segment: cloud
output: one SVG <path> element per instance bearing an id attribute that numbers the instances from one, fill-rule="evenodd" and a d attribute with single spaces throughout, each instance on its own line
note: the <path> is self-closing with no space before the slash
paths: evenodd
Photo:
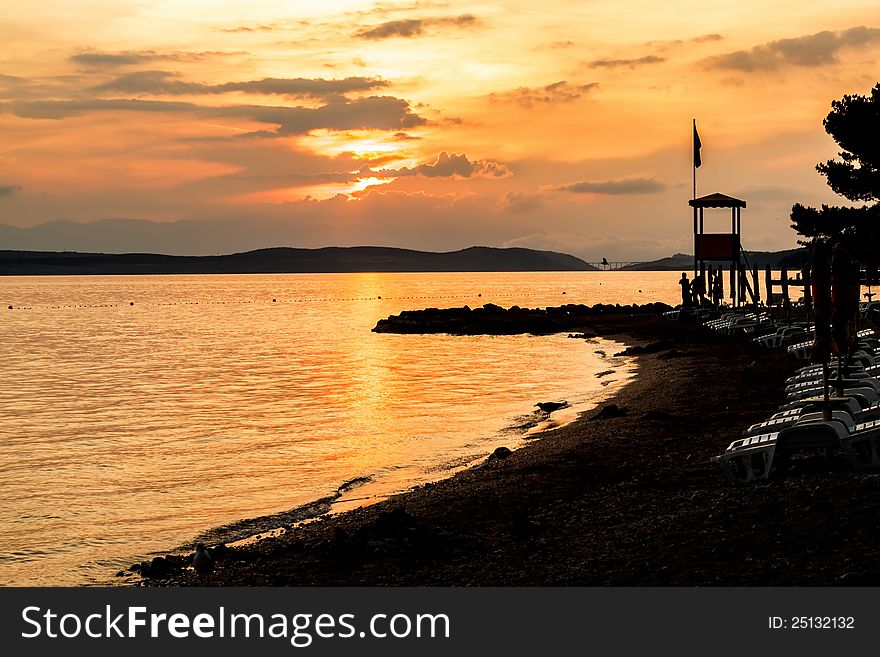
<path id="1" fill-rule="evenodd" d="M 800 196 L 804 196 L 806 192 L 804 190 L 786 186 L 763 184 L 756 184 L 754 185 L 749 185 L 735 192 L 738 198 L 748 199 L 750 201 L 764 202 L 785 201 L 791 204 Z"/>
<path id="2" fill-rule="evenodd" d="M 633 59 L 604 59 L 594 60 L 588 63 L 588 66 L 592 68 L 612 68 L 625 67 L 634 68 L 638 66 L 646 65 L 665 62 L 667 58 L 652 55 L 642 57 Z"/>
<path id="3" fill-rule="evenodd" d="M 191 94 L 198 93 L 205 85 L 178 80 L 176 73 L 158 70 L 145 70 L 122 75 L 92 88 L 93 91 L 104 92 L 122 93 L 179 94 Z"/>
<path id="4" fill-rule="evenodd" d="M 285 135 L 302 134 L 321 128 L 337 131 L 365 129 L 390 130 L 398 131 L 428 123 L 425 119 L 411 111 L 407 101 L 395 97 L 379 96 L 373 96 L 352 100 L 334 101 L 317 108 L 297 107 L 279 107 L 255 105 L 214 108 L 206 108 L 202 110 L 215 115 L 247 118 L 260 122 L 278 125 L 277 133 Z"/>
<path id="5" fill-rule="evenodd" d="M 588 193 L 608 195 L 651 194 L 662 192 L 667 188 L 665 184 L 653 178 L 631 178 L 625 179 L 598 181 L 586 181 L 563 185 L 548 187 L 548 191 L 559 191 L 575 193 Z"/>
<path id="6" fill-rule="evenodd" d="M 400 131 L 427 123 L 425 119 L 411 111 L 408 101 L 394 97 L 372 96 L 351 100 L 335 100 L 317 108 L 294 106 L 236 105 L 221 107 L 208 107 L 186 102 L 128 99 L 103 99 L 13 102 L 6 106 L 18 117 L 39 119 L 61 119 L 101 111 L 186 112 L 210 117 L 215 116 L 243 118 L 263 123 L 277 125 L 275 135 L 303 134 L 322 128 L 335 131 L 365 129 Z"/>
<path id="7" fill-rule="evenodd" d="M 690 40 L 691 42 L 698 43 L 713 42 L 723 40 L 723 35 L 716 33 L 712 33 L 696 37 Z"/>
<path id="8" fill-rule="evenodd" d="M 0 184 L 0 198 L 9 197 L 21 192 L 23 187 L 19 185 L 9 184 Z"/>
<path id="9" fill-rule="evenodd" d="M 585 94 L 598 87 L 598 83 L 594 82 L 581 85 L 572 85 L 565 81 L 561 81 L 539 88 L 521 87 L 511 91 L 500 93 L 492 93 L 489 97 L 491 102 L 515 102 L 526 108 L 530 108 L 537 105 L 567 103 L 573 102 L 581 98 Z"/>
<path id="10" fill-rule="evenodd" d="M 543 195 L 526 192 L 508 192 L 502 198 L 499 205 L 501 209 L 507 212 L 518 213 L 528 213 L 539 209 L 545 206 Z"/>
<path id="11" fill-rule="evenodd" d="M 44 100 L 13 102 L 6 105 L 15 115 L 22 118 L 43 119 L 62 119 L 70 117 L 79 116 L 98 111 L 114 111 L 181 112 L 197 110 L 199 106 L 190 103 L 129 99 L 89 99 L 87 100 Z"/>
<path id="12" fill-rule="evenodd" d="M 68 61 L 91 68 L 108 68 L 142 64 L 160 60 L 185 62 L 190 61 L 199 61 L 213 57 L 241 54 L 241 52 L 215 51 L 199 51 L 187 52 L 183 51 L 162 53 L 153 50 L 125 51 L 112 53 L 88 50 L 70 56 Z"/>
<path id="13" fill-rule="evenodd" d="M 490 160 L 484 160 L 470 161 L 465 154 L 454 154 L 450 155 L 446 152 L 441 152 L 433 163 L 424 163 L 412 168 L 388 169 L 364 172 L 368 175 L 373 175 L 391 178 L 411 176 L 416 176 L 433 178 L 438 177 L 468 178 L 472 177 L 501 178 L 512 176 L 512 171 L 504 164 Z"/>
<path id="14" fill-rule="evenodd" d="M 655 54 L 663 54 L 677 51 L 683 48 L 691 49 L 695 45 L 700 45 L 720 41 L 724 39 L 723 35 L 716 33 L 709 33 L 686 39 L 658 40 L 647 41 L 644 45 L 653 49 Z"/>
<path id="15" fill-rule="evenodd" d="M 369 91 L 389 86 L 388 82 L 378 78 L 358 77 L 330 80 L 319 78 L 266 78 L 255 80 L 210 85 L 180 80 L 175 72 L 157 70 L 147 70 L 126 74 L 94 87 L 93 91 L 119 93 L 139 93 L 177 95 L 181 94 L 200 95 L 240 92 L 269 95 L 273 94 L 324 99 L 359 91 Z"/>
<path id="16" fill-rule="evenodd" d="M 436 26 L 471 27 L 479 24 L 479 19 L 471 14 L 463 14 L 453 17 L 414 19 L 406 19 L 389 21 L 361 30 L 355 34 L 356 37 L 369 40 L 380 40 L 397 37 L 406 38 L 411 38 L 423 35 L 426 28 Z"/>
<path id="17" fill-rule="evenodd" d="M 249 26 L 241 26 L 233 28 L 228 28 L 222 29 L 219 31 L 226 33 L 243 33 L 266 32 L 271 32 L 279 29 L 279 26 L 275 24 L 261 24 L 263 25 Z"/>
<path id="18" fill-rule="evenodd" d="M 880 43 L 880 28 L 872 28 L 860 26 L 837 32 L 826 31 L 804 36 L 779 40 L 756 46 L 748 50 L 741 50 L 705 59 L 706 65 L 712 68 L 736 70 L 748 72 L 774 70 L 786 65 L 812 67 L 838 63 L 838 53 L 845 48 L 857 49 Z"/>

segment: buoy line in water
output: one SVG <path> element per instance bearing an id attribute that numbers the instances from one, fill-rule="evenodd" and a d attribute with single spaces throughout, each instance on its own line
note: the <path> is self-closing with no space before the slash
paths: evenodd
<path id="1" fill-rule="evenodd" d="M 438 295 L 390 297 L 376 296 L 370 297 L 323 298 L 301 299 L 286 299 L 226 301 L 201 301 L 159 302 L 137 303 L 142 307 L 162 307 L 192 305 L 211 305 L 280 304 L 361 301 L 394 300 L 428 300 L 451 299 L 482 299 L 482 293 L 475 293 L 458 295 Z M 45 310 L 68 309 L 96 309 L 126 307 L 133 307 L 137 304 L 133 301 L 118 303 L 84 304 L 34 305 L 23 305 L 7 304 L 7 310 Z M 546 297 L 549 293 L 517 293 L 517 297 L 534 297 L 539 296 Z M 564 291 L 556 294 L 566 295 Z"/>

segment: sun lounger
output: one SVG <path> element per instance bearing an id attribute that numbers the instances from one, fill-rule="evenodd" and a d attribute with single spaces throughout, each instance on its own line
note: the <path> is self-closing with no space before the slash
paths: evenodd
<path id="1" fill-rule="evenodd" d="M 744 437 L 759 435 L 764 433 L 777 432 L 794 425 L 798 423 L 814 421 L 823 419 L 823 413 L 820 411 L 813 411 L 803 412 L 803 409 L 796 409 L 801 412 L 791 414 L 783 417 L 773 418 L 752 425 L 742 432 Z M 834 410 L 831 413 L 833 419 L 854 424 L 855 420 L 848 410 Z"/>
<path id="2" fill-rule="evenodd" d="M 880 419 L 857 424 L 853 432 L 841 439 L 842 446 L 854 468 L 873 468 L 880 467 Z"/>
<path id="3" fill-rule="evenodd" d="M 781 460 L 798 451 L 822 449 L 842 449 L 855 469 L 880 468 L 880 419 L 856 423 L 848 413 L 836 410 L 830 420 L 825 420 L 822 413 L 803 414 L 798 421 L 779 430 L 745 437 L 731 443 L 723 454 L 714 457 L 710 460 L 717 464 L 731 481 L 744 482 L 769 479 L 774 472 L 780 468 Z"/>
<path id="4" fill-rule="evenodd" d="M 772 468 L 777 444 L 778 431 L 754 436 L 743 438 L 732 443 L 723 454 L 714 457 L 710 460 L 717 464 L 731 481 L 740 482 L 749 482 L 759 479 L 768 479 Z"/>

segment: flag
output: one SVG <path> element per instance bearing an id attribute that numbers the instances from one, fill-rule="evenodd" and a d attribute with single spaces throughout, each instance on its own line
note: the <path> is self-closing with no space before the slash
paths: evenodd
<path id="1" fill-rule="evenodd" d="M 702 145 L 696 127 L 695 121 L 694 119 L 693 130 L 693 158 L 694 168 L 699 168 L 701 165 L 701 155 L 700 150 Z"/>

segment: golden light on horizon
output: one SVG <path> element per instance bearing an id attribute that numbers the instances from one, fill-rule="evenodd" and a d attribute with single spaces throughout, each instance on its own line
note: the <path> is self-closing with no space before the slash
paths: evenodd
<path id="1" fill-rule="evenodd" d="M 690 185 L 690 123 L 696 117 L 705 143 L 699 186 L 747 197 L 752 189 L 765 190 L 750 203 L 749 224 L 757 224 L 762 249 L 786 248 L 795 242 L 786 220 L 793 199 L 810 204 L 836 201 L 812 167 L 836 151 L 820 124 L 833 99 L 871 89 L 880 48 L 880 6 L 860 0 L 792 12 L 793 5 L 746 0 L 710 5 L 683 0 L 660 6 L 643 1 L 535 4 L 517 0 L 500 3 L 427 3 L 333 0 L 319 5 L 258 0 L 243 7 L 201 0 L 167 0 L 146 4 L 133 0 L 48 0 L 38 8 L 23 5 L 0 31 L 6 45 L 0 78 L 0 198 L 4 222 L 21 229 L 62 218 L 88 223 L 111 195 L 118 215 L 144 218 L 178 216 L 198 220 L 241 217 L 242 205 L 254 204 L 247 216 L 273 222 L 272 206 L 307 198 L 331 202 L 340 194 L 359 201 L 363 243 L 372 243 L 370 227 L 409 246 L 454 248 L 478 242 L 566 247 L 591 241 L 572 237 L 591 233 L 597 243 L 613 243 L 623 259 L 646 259 L 682 248 L 679 223 Z M 554 189 L 583 181 L 587 189 L 609 180 L 624 182 L 599 193 L 561 195 Z M 331 225 L 335 205 L 308 207 L 327 216 L 309 226 Z M 406 231 L 395 229 L 415 213 L 432 219 Z M 585 246 L 576 254 L 592 260 L 603 255 Z M 365 195 L 375 185 L 401 194 Z M 469 198 L 451 209 L 444 198 Z M 648 194 L 640 180 L 658 181 Z M 437 166 L 441 152 L 457 156 Z M 296 237 L 298 217 L 286 217 Z"/>

